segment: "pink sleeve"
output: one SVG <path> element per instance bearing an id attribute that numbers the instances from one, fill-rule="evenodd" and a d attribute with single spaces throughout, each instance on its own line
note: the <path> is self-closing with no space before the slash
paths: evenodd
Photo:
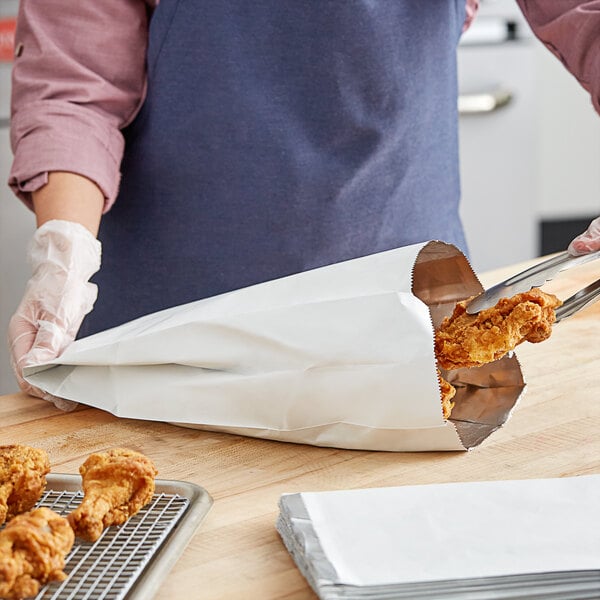
<path id="1" fill-rule="evenodd" d="M 600 0 L 563 0 L 559 1 L 537 0 L 517 0 L 526 18 L 537 36 L 577 79 L 584 88 L 590 92 L 595 109 L 600 114 Z"/>
<path id="2" fill-rule="evenodd" d="M 106 197 L 105 210 L 109 209 L 117 195 L 124 142 L 120 129 L 133 119 L 139 109 L 145 93 L 145 62 L 148 33 L 149 4 L 143 0 L 106 0 L 98 1 L 46 0 L 21 0 L 17 24 L 15 58 L 12 77 L 11 140 L 14 158 L 8 184 L 30 206 L 30 193 L 45 184 L 49 171 L 65 171 L 77 173 L 95 181 Z"/>
<path id="3" fill-rule="evenodd" d="M 463 33 L 469 28 L 473 21 L 478 11 L 479 7 L 479 0 L 466 0 L 465 7 L 465 13 L 466 17 L 463 26 Z"/>

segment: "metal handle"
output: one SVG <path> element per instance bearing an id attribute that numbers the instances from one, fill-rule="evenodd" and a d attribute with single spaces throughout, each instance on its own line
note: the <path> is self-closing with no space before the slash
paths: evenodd
<path id="1" fill-rule="evenodd" d="M 569 298 L 559 307 L 555 310 L 556 322 L 573 315 L 589 305 L 600 299 L 600 279 L 581 290 Z"/>
<path id="2" fill-rule="evenodd" d="M 600 258 L 600 251 L 591 252 L 586 254 L 575 256 L 571 255 L 568 251 L 564 251 L 535 265 L 508 279 L 503 283 L 506 285 L 513 285 L 523 281 L 527 281 L 527 285 L 533 287 L 537 287 L 552 279 L 560 272 L 574 267 L 579 266 Z"/>
<path id="3" fill-rule="evenodd" d="M 507 105 L 512 101 L 513 97 L 512 92 L 505 89 L 500 88 L 487 92 L 468 94 L 460 94 L 458 98 L 458 110 L 460 115 L 486 114 L 494 112 Z"/>
<path id="4" fill-rule="evenodd" d="M 562 271 L 600 258 L 600 251 L 594 252 L 579 256 L 573 256 L 565 251 L 541 262 L 489 288 L 475 298 L 467 304 L 466 313 L 474 314 L 484 309 L 492 307 L 503 297 L 510 297 L 518 293 L 525 292 L 535 287 L 540 287 L 546 282 L 551 280 Z"/>
<path id="5" fill-rule="evenodd" d="M 10 124 L 10 119 L 8 118 L 0 118 L 0 128 L 8 128 Z"/>

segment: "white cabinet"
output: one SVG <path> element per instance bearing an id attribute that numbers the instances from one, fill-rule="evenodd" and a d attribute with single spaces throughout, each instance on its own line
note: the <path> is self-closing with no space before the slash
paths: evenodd
<path id="1" fill-rule="evenodd" d="M 532 33 L 513 0 L 482 0 L 480 14 L 464 38 L 458 52 L 460 93 L 499 91 L 511 93 L 511 100 L 504 108 L 460 117 L 460 136 L 462 195 L 462 214 L 473 265 L 478 272 L 539 256 L 542 247 L 540 236 L 542 222 L 556 222 L 562 238 L 570 235 L 561 222 L 600 216 L 600 118 L 593 108 L 589 94 Z M 510 34 L 504 41 L 501 33 L 508 28 Z"/>
<path id="2" fill-rule="evenodd" d="M 506 105 L 495 108 L 491 105 L 471 114 L 461 115 L 459 128 L 462 190 L 461 211 L 473 266 L 479 272 L 534 257 L 538 248 L 538 234 L 536 208 L 536 129 L 535 122 L 536 102 L 532 40 L 523 40 L 497 44 L 465 46 L 459 49 L 459 91 L 462 96 L 499 94 L 509 99 Z"/>
<path id="3" fill-rule="evenodd" d="M 538 212 L 541 220 L 556 220 L 595 216 L 600 215 L 600 117 L 593 108 L 590 96 L 556 58 L 538 43 L 535 48 L 536 95 L 537 99 L 536 124 L 538 151 L 537 177 L 538 181 Z"/>

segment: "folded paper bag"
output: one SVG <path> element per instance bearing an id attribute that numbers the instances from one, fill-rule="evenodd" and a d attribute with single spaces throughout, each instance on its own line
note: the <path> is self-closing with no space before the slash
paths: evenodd
<path id="1" fill-rule="evenodd" d="M 166 421 L 188 426 L 278 440 L 344 448 L 399 451 L 462 450 L 476 446 L 505 422 L 525 386 L 517 359 L 509 357 L 482 368 L 452 372 L 451 382 L 457 387 L 457 401 L 451 420 L 443 419 L 433 340 L 434 328 L 458 301 L 483 289 L 464 256 L 453 245 L 432 241 L 342 262 L 154 313 L 77 341 L 55 361 L 25 369 L 26 380 L 52 394 L 112 412 L 121 417 Z"/>

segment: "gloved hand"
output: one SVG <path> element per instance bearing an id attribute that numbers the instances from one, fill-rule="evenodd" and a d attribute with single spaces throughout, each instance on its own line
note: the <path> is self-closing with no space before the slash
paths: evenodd
<path id="1" fill-rule="evenodd" d="M 592 221 L 587 230 L 572 240 L 568 247 L 568 251 L 572 256 L 577 256 L 600 250 L 600 216 Z"/>
<path id="2" fill-rule="evenodd" d="M 100 268 L 101 254 L 101 244 L 85 227 L 77 223 L 63 220 L 51 220 L 39 227 L 35 233 L 28 249 L 28 259 L 32 267 L 33 274 L 26 287 L 23 299 L 9 322 L 8 337 L 12 366 L 21 389 L 25 392 L 51 401 L 62 410 L 71 410 L 76 407 L 76 403 L 55 397 L 27 383 L 23 378 L 23 367 L 52 360 L 61 354 L 74 339 L 86 314 L 91 311 L 97 296 L 97 286 L 87 281 Z"/>

